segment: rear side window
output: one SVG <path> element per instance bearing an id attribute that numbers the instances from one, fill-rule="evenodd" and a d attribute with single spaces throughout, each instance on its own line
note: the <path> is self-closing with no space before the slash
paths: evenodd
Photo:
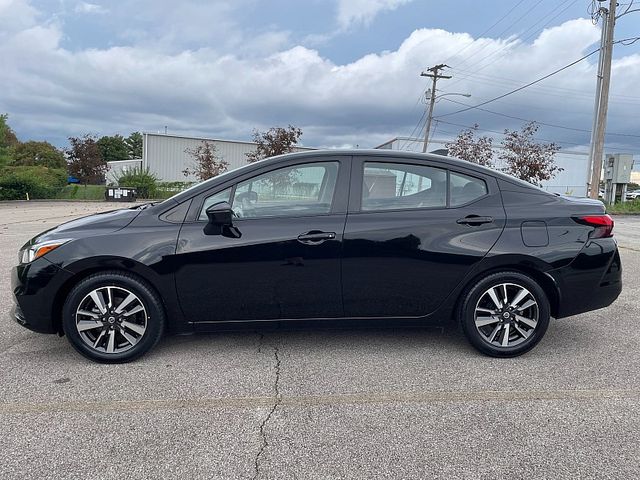
<path id="1" fill-rule="evenodd" d="M 450 172 L 450 188 L 451 192 L 450 197 L 450 206 L 453 207 L 463 205 L 479 198 L 487 194 L 487 186 L 484 180 L 458 173 Z"/>
<path id="2" fill-rule="evenodd" d="M 395 209 L 446 207 L 447 177 L 446 170 L 422 165 L 365 162 L 364 169 L 362 195 L 362 211 L 369 211 Z"/>

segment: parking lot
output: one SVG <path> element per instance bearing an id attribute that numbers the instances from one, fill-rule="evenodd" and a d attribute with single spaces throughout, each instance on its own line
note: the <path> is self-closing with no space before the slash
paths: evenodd
<path id="1" fill-rule="evenodd" d="M 129 365 L 99 365 L 80 357 L 62 337 L 33 334 L 11 320 L 10 268 L 16 263 L 18 247 L 35 234 L 74 217 L 114 207 L 105 203 L 0 203 L 0 478 L 276 478 L 280 479 L 395 478 L 638 478 L 640 463 L 640 217 L 616 217 L 615 233 L 621 248 L 625 286 L 621 297 L 610 308 L 552 322 L 545 339 L 532 352 L 515 359 L 492 359 L 476 353 L 458 331 L 429 328 L 349 329 L 345 330 L 312 328 L 256 332 L 251 331 L 165 338 L 152 353 Z"/>

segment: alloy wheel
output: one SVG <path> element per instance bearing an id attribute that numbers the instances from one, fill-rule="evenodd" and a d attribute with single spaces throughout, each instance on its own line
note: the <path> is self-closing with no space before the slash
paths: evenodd
<path id="1" fill-rule="evenodd" d="M 476 305 L 474 315 L 475 325 L 483 341 L 495 347 L 513 347 L 527 341 L 535 331 L 538 324 L 540 311 L 537 300 L 528 289 L 515 283 L 500 283 L 489 288 L 481 295 Z"/>
<path id="2" fill-rule="evenodd" d="M 146 332 L 148 318 L 146 309 L 139 297 L 127 289 L 112 285 L 97 288 L 88 293 L 79 304 L 75 314 L 76 327 L 82 341 L 94 350 L 104 353 L 111 354 L 122 353 L 134 347 L 142 338 Z"/>

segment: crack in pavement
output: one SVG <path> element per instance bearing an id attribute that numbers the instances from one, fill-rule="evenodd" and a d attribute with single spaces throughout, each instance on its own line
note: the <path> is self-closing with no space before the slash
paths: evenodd
<path id="1" fill-rule="evenodd" d="M 262 349 L 264 341 L 264 333 L 260 332 L 259 334 L 258 343 L 258 353 L 262 353 Z M 258 334 L 258 332 L 255 333 Z"/>
<path id="2" fill-rule="evenodd" d="M 255 458 L 254 463 L 255 473 L 252 479 L 254 480 L 258 479 L 260 472 L 260 458 L 269 444 L 265 430 L 266 426 L 280 404 L 282 400 L 279 390 L 280 371 L 281 363 L 278 346 L 274 345 L 273 347 L 274 351 L 275 364 L 274 401 L 272 407 L 260 426 L 260 433 L 262 440 L 262 444 Z M 262 334 L 260 340 L 262 340 L 264 336 Z"/>

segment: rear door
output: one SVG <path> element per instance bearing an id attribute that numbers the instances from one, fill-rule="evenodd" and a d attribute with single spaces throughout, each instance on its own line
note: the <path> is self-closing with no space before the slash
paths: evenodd
<path id="1" fill-rule="evenodd" d="M 373 157 L 354 157 L 349 213 L 344 233 L 343 280 L 343 295 L 345 315 L 351 317 L 422 317 L 433 312 L 474 265 L 484 257 L 497 240 L 505 224 L 505 216 L 497 183 L 493 177 L 449 169 L 443 164 L 414 160 Z"/>
<path id="2" fill-rule="evenodd" d="M 343 313 L 340 274 L 340 259 L 342 251 L 342 236 L 345 224 L 350 164 L 342 158 L 322 156 L 315 160 L 309 158 L 285 165 L 279 165 L 247 175 L 231 185 L 222 186 L 192 201 L 191 221 L 184 222 L 177 246 L 177 261 L 176 286 L 184 314 L 192 322 L 218 322 L 222 321 L 341 317 Z M 206 207 L 221 201 L 229 201 L 237 217 L 233 222 L 233 229 L 224 234 L 211 234 L 207 227 Z"/>

